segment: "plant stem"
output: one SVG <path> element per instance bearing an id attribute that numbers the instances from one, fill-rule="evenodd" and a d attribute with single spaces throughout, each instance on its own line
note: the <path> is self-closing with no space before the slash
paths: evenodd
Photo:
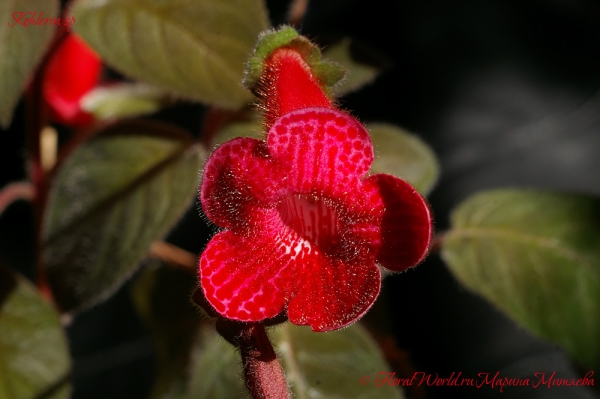
<path id="1" fill-rule="evenodd" d="M 445 237 L 445 232 L 440 233 L 436 234 L 432 237 L 429 249 L 429 253 L 436 253 L 440 252 L 442 248 L 442 244 Z"/>
<path id="2" fill-rule="evenodd" d="M 266 332 L 263 324 L 259 323 L 253 323 L 242 328 L 239 337 L 239 346 L 242 358 L 242 362 L 244 367 L 244 377 L 253 399 L 289 399 L 290 395 L 284 374 Z"/>
<path id="3" fill-rule="evenodd" d="M 154 241 L 151 246 L 150 251 L 150 256 L 155 257 L 160 259 L 169 265 L 178 267 L 187 271 L 196 273 L 198 263 L 196 254 L 187 251 L 172 244 L 162 241 Z"/>
<path id="4" fill-rule="evenodd" d="M 47 125 L 47 112 L 46 105 L 43 100 L 43 82 L 46 68 L 51 55 L 66 36 L 66 32 L 62 29 L 58 29 L 48 50 L 34 75 L 30 86 L 25 95 L 26 115 L 26 130 L 30 180 L 35 190 L 35 195 L 33 202 L 36 237 L 36 267 L 38 287 L 43 297 L 50 302 L 54 302 L 52 296 L 41 261 L 41 227 L 44 207 L 46 199 L 47 182 L 41 161 L 41 154 L 40 137 L 42 130 Z"/>

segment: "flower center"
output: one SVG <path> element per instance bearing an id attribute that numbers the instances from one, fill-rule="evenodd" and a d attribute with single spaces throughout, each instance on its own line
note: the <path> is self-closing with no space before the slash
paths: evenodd
<path id="1" fill-rule="evenodd" d="M 304 196 L 292 196 L 283 200 L 278 209 L 282 222 L 300 236 L 325 253 L 329 252 L 337 246 L 340 241 L 339 232 L 340 230 L 338 214 L 330 202 L 321 198 Z"/>

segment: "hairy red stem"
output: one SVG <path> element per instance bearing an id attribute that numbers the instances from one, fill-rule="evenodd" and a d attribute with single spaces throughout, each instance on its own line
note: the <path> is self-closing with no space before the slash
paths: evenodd
<path id="1" fill-rule="evenodd" d="M 270 341 L 267 335 L 263 324 L 259 323 L 252 323 L 241 329 L 239 337 L 239 344 L 244 370 L 245 381 L 253 399 L 289 399 L 290 395 L 283 370 L 277 358 Z"/>

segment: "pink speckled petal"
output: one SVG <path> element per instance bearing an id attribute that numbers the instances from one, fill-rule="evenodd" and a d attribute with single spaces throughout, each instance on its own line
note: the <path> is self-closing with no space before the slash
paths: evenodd
<path id="1" fill-rule="evenodd" d="M 206 299 L 222 317 L 243 321 L 259 321 L 275 316 L 281 312 L 294 290 L 294 281 L 297 265 L 292 257 L 286 254 L 285 244 L 277 247 L 278 236 L 273 236 L 273 231 L 248 237 L 242 237 L 228 230 L 214 236 L 202 254 L 199 263 L 200 280 Z"/>
<path id="2" fill-rule="evenodd" d="M 332 109 L 312 107 L 290 112 L 276 121 L 270 130 L 267 139 L 269 151 L 275 161 L 279 163 L 282 167 L 288 188 L 294 192 L 306 194 L 313 193 L 320 195 L 335 197 L 343 195 L 368 171 L 373 160 L 373 148 L 369 134 L 360 123 L 346 113 Z"/>

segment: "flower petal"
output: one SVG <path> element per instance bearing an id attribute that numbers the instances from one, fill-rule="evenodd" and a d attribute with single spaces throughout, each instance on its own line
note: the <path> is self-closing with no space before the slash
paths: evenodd
<path id="1" fill-rule="evenodd" d="M 200 281 L 206 298 L 219 314 L 227 318 L 243 321 L 259 321 L 275 316 L 281 312 L 294 289 L 295 262 L 284 250 L 276 248 L 277 233 L 267 228 L 265 232 L 249 238 L 240 236 L 229 230 L 221 232 L 212 238 L 202 255 L 199 263 Z"/>
<path id="2" fill-rule="evenodd" d="M 354 186 L 357 180 L 368 171 L 373 160 L 373 149 L 369 134 L 360 123 L 346 113 L 332 109 L 312 107 L 290 112 L 276 121 L 270 130 L 267 139 L 269 151 L 275 161 L 282 165 L 289 189 L 296 193 L 325 195 L 335 198 L 349 191 L 349 186 Z"/>
<path id="3" fill-rule="evenodd" d="M 376 260 L 384 267 L 393 271 L 401 271 L 418 264 L 426 255 L 430 242 L 432 231 L 431 215 L 427 204 L 418 192 L 406 182 L 393 176 L 384 174 L 376 174 L 365 180 L 365 188 L 376 189 L 380 195 L 383 212 L 380 220 L 381 238 L 381 245 Z"/>
<path id="4" fill-rule="evenodd" d="M 205 165 L 203 178 L 200 190 L 200 200 L 204 211 L 210 220 L 221 227 L 238 230 L 248 230 L 260 223 L 262 213 L 259 208 L 264 208 L 278 200 L 278 183 L 282 180 L 276 177 L 274 165 L 267 152 L 265 142 L 249 138 L 236 138 L 218 147 L 210 157 Z"/>
<path id="5" fill-rule="evenodd" d="M 81 110 L 80 103 L 81 98 L 96 85 L 102 70 L 102 60 L 76 35 L 70 34 L 64 40 L 52 56 L 48 64 L 45 74 L 43 86 L 43 95 L 50 108 L 53 117 L 57 122 L 70 125 L 81 126 L 88 124 L 94 118 Z"/>
<path id="6" fill-rule="evenodd" d="M 380 273 L 373 261 L 364 263 L 359 261 L 352 264 L 345 263 L 338 259 L 321 256 L 315 256 L 303 264 L 302 282 L 295 297 L 290 302 L 288 308 L 288 317 L 291 322 L 297 325 L 310 325 L 314 331 L 328 331 L 340 329 L 356 321 L 366 313 L 376 299 L 380 289 Z"/>

